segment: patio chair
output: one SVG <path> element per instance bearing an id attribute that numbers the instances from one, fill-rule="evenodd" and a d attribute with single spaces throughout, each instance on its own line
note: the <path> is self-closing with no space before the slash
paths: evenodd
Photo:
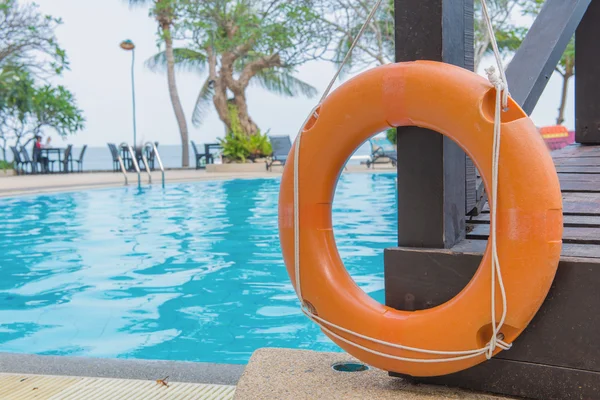
<path id="1" fill-rule="evenodd" d="M 87 145 L 84 145 L 79 155 L 79 158 L 75 160 L 74 160 L 77 164 L 77 171 L 79 172 L 83 172 L 83 160 L 85 152 L 87 148 Z"/>
<path id="2" fill-rule="evenodd" d="M 395 146 L 385 137 L 374 137 L 369 140 L 371 147 L 371 159 L 367 161 L 367 168 L 378 163 L 386 163 L 391 162 L 392 166 L 396 166 L 397 160 L 397 151 Z M 382 162 L 377 162 L 382 159 L 386 160 Z"/>
<path id="3" fill-rule="evenodd" d="M 107 145 L 111 154 L 113 162 L 113 172 L 119 172 L 120 170 L 119 156 L 119 152 L 116 145 L 113 143 L 107 143 Z"/>
<path id="4" fill-rule="evenodd" d="M 272 149 L 271 161 L 267 163 L 267 170 L 271 170 L 271 169 L 275 162 L 279 162 L 281 165 L 285 165 L 285 163 L 291 150 L 292 144 L 289 136 L 285 135 L 286 136 L 268 136 L 271 143 Z"/>
<path id="5" fill-rule="evenodd" d="M 72 145 L 68 145 L 66 149 L 65 150 L 62 162 L 62 172 L 68 173 L 69 172 L 73 172 L 73 168 L 72 149 Z"/>
<path id="6" fill-rule="evenodd" d="M 59 171 L 64 173 L 73 172 L 73 166 L 72 149 L 72 145 L 68 145 L 63 154 L 63 158 L 64 159 L 60 160 Z M 59 162 L 56 160 L 51 160 L 52 166 L 54 162 Z"/>
<path id="7" fill-rule="evenodd" d="M 16 146 L 10 146 L 10 149 L 13 155 L 13 159 L 15 166 L 15 171 L 17 171 L 17 173 L 26 173 L 26 169 L 25 169 L 28 163 L 25 162 L 22 158 Z"/>
<path id="8" fill-rule="evenodd" d="M 194 141 L 193 140 L 189 142 L 191 142 L 192 148 L 194 152 L 196 165 L 196 169 L 200 169 L 204 167 L 201 165 L 201 161 L 205 156 L 205 154 L 200 154 Z"/>
<path id="9" fill-rule="evenodd" d="M 22 157 L 21 159 L 22 159 L 25 164 L 29 164 L 31 167 L 31 173 L 34 174 L 38 172 L 37 163 L 39 162 L 32 160 L 32 159 L 29 155 L 26 148 L 23 146 L 20 153 Z"/>

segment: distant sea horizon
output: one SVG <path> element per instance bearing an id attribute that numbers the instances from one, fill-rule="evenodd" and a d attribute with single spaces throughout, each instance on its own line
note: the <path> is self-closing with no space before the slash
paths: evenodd
<path id="1" fill-rule="evenodd" d="M 88 147 L 84 156 L 83 170 L 88 172 L 93 171 L 111 171 L 113 167 L 112 157 L 107 146 L 96 146 L 92 147 Z M 181 156 L 182 149 L 181 145 L 165 145 L 159 144 L 158 149 L 163 165 L 167 169 L 181 168 L 182 163 Z M 354 154 L 348 163 L 351 164 L 358 164 L 369 156 L 370 152 L 370 148 L 368 143 L 361 146 Z M 73 146 L 73 159 L 78 159 L 83 146 Z M 195 167 L 195 156 L 192 148 L 190 145 L 190 158 L 189 163 L 190 167 Z M 7 161 L 12 161 L 12 153 L 7 148 Z M 62 148 L 67 146 L 67 144 L 62 144 L 55 146 Z M 203 145 L 199 145 L 203 150 Z M 220 159 L 215 161 L 219 163 Z"/>

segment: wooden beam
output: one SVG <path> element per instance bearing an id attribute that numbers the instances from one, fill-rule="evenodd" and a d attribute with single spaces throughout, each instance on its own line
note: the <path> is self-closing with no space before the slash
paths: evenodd
<path id="1" fill-rule="evenodd" d="M 600 52 L 598 46 L 598 38 L 600 38 L 600 1 L 595 0 L 590 5 L 576 33 L 576 77 L 575 81 L 576 89 L 576 142 L 586 144 L 600 144 L 600 75 L 597 70 L 600 63 Z"/>
<path id="2" fill-rule="evenodd" d="M 600 330 L 600 319 L 594 318 L 595 308 L 600 302 L 600 292 L 596 289 L 600 283 L 597 260 L 562 258 L 558 270 L 556 278 L 542 307 L 524 332 L 513 344 L 513 348 L 500 353 L 491 361 L 461 372 L 443 377 L 427 378 L 418 378 L 418 382 L 430 383 L 463 387 L 473 390 L 491 391 L 511 396 L 522 396 L 538 400 L 559 399 L 600 399 L 600 349 L 594 336 L 586 333 Z M 460 253 L 454 250 L 441 250 L 403 249 L 386 249 L 386 263 L 397 267 L 385 270 L 386 284 L 395 289 L 386 291 L 386 304 L 392 307 L 409 311 L 432 308 L 444 303 L 454 297 L 468 284 L 478 267 L 482 256 L 477 252 Z"/>
<path id="3" fill-rule="evenodd" d="M 415 127 L 398 128 L 398 243 L 403 246 L 435 248 L 449 248 L 465 237 L 465 182 L 466 154 L 451 140 L 435 132 Z M 473 70 L 473 0 L 395 0 L 396 40 L 396 61 L 432 60 L 445 62 Z"/>
<path id="4" fill-rule="evenodd" d="M 585 15 L 591 0 L 547 0 L 527 34 L 525 39 L 508 66 L 506 72 L 508 83 L 512 98 L 520 105 L 527 114 L 531 114 L 551 77 L 567 46 Z M 593 71 L 600 59 L 595 49 L 595 38 L 599 36 L 598 17 L 589 17 L 589 25 L 594 25 L 595 31 L 588 36 L 590 60 L 588 70 Z M 600 101 L 594 105 L 589 105 L 586 109 L 586 114 L 593 118 L 592 114 L 598 117 L 600 109 Z M 477 196 L 477 205 L 472 214 L 477 215 L 481 210 L 481 206 L 487 202 L 487 197 Z M 589 76 L 596 76 L 595 88 L 600 90 L 600 78 L 591 72 Z M 578 130 L 582 136 L 584 131 L 588 132 L 587 125 L 583 124 Z M 600 125 L 596 124 L 595 129 L 600 144 Z M 478 186 L 478 191 L 483 192 L 483 182 Z M 589 89 L 589 92 L 595 93 L 594 89 Z M 594 7 L 598 7 L 597 0 Z M 581 73 L 577 67 L 577 74 Z"/>
<path id="5" fill-rule="evenodd" d="M 529 115 L 533 111 L 569 42 L 573 36 L 589 5 L 592 0 L 547 0 L 528 33 L 521 46 L 508 66 L 506 73 L 512 97 Z M 589 42 L 595 44 L 594 40 L 599 36 L 597 32 L 595 36 L 589 36 Z M 599 24 L 597 19 L 594 24 Z M 600 28 L 596 27 L 598 33 Z"/>

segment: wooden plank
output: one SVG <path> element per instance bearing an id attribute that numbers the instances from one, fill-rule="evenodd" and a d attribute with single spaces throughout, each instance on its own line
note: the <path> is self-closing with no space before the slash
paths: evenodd
<path id="1" fill-rule="evenodd" d="M 577 30 L 576 37 L 576 61 L 577 76 L 575 80 L 576 124 L 576 142 L 587 144 L 600 144 L 600 76 L 597 71 L 600 63 L 600 52 L 598 52 L 598 39 L 600 35 L 600 2 L 594 0 L 589 7 Z"/>
<path id="2" fill-rule="evenodd" d="M 589 166 L 557 165 L 555 170 L 559 173 L 563 173 L 584 174 L 600 174 L 600 166 L 598 167 Z"/>
<path id="3" fill-rule="evenodd" d="M 562 182 L 563 181 L 573 181 L 592 182 L 596 182 L 600 181 L 600 174 L 587 174 L 567 173 L 558 173 L 559 180 Z"/>
<path id="4" fill-rule="evenodd" d="M 476 208 L 478 200 L 479 200 L 477 188 L 477 171 L 475 166 L 472 160 L 467 156 L 466 161 L 466 188 L 465 186 L 466 194 L 466 209 L 465 211 L 467 215 L 472 212 L 473 209 Z"/>
<path id="5" fill-rule="evenodd" d="M 514 56 L 507 68 L 506 73 L 511 94 L 517 103 L 529 114 L 534 110 L 536 104 L 569 42 L 573 36 L 578 25 L 584 15 L 591 0 L 547 0 L 519 49 Z"/>
<path id="6" fill-rule="evenodd" d="M 553 151 L 551 152 L 552 158 L 557 159 L 562 158 L 585 157 L 600 157 L 600 147 L 596 146 L 587 146 L 578 144 L 574 144 L 566 147 L 562 149 Z"/>
<path id="7" fill-rule="evenodd" d="M 565 227 L 563 233 L 563 243 L 592 244 L 600 245 L 600 228 L 594 227 Z M 490 226 L 487 224 L 475 224 L 477 225 L 472 225 L 473 229 L 467 233 L 467 239 L 475 239 L 480 240 L 489 238 Z"/>
<path id="8" fill-rule="evenodd" d="M 600 196 L 592 193 L 563 193 L 563 213 L 592 215 L 596 214 L 600 214 Z"/>
<path id="9" fill-rule="evenodd" d="M 600 166 L 600 157 L 593 157 L 585 157 L 577 158 L 579 157 L 565 158 L 558 158 L 554 159 L 555 165 L 558 166 Z"/>
<path id="10" fill-rule="evenodd" d="M 527 328 L 514 344 L 511 350 L 500 353 L 497 358 L 564 368 L 600 372 L 600 348 L 597 344 L 596 335 L 590 333 L 600 331 L 600 318 L 596 318 L 597 306 L 600 302 L 600 272 L 600 260 L 564 258 L 560 262 L 556 277 L 542 307 Z M 395 248 L 385 250 L 385 286 L 395 288 L 386 292 L 386 304 L 394 308 L 410 311 L 434 307 L 444 303 L 459 293 L 468 283 L 479 266 L 481 255 L 475 254 L 457 253 L 452 250 Z"/>
<path id="11" fill-rule="evenodd" d="M 571 258 L 600 258 L 600 246 L 587 244 L 574 244 L 564 243 L 562 249 L 561 256 Z M 461 242 L 451 249 L 451 251 L 459 253 L 481 254 L 486 250 L 487 240 L 476 240 L 468 239 Z"/>
<path id="12" fill-rule="evenodd" d="M 565 227 L 595 227 L 600 228 L 600 215 L 594 216 L 579 216 L 567 215 L 563 217 L 563 222 Z M 490 224 L 490 213 L 485 213 L 473 217 L 469 219 L 468 223 L 475 224 Z"/>
<path id="13" fill-rule="evenodd" d="M 596 193 L 600 193 L 600 180 L 593 182 L 578 180 L 560 180 L 561 187 L 561 191 L 566 192 L 575 192 Z"/>
<path id="14" fill-rule="evenodd" d="M 568 214 L 583 215 L 596 215 L 600 214 L 600 196 L 595 193 L 568 192 L 563 194 L 563 214 L 568 215 Z M 486 204 L 483 209 L 483 212 L 489 212 L 489 204 Z"/>
<path id="15" fill-rule="evenodd" d="M 398 198 L 398 241 L 404 246 L 439 248 L 450 247 L 464 238 L 465 230 L 466 185 L 465 181 L 466 155 L 453 141 L 435 132 L 415 127 L 398 128 L 398 192 L 403 194 Z M 396 42 L 396 61 L 436 60 L 472 69 L 473 19 L 473 0 L 395 0 Z"/>

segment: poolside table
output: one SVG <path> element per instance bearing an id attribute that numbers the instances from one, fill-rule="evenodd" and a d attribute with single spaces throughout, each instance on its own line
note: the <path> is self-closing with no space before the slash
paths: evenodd
<path id="1" fill-rule="evenodd" d="M 66 172 L 61 170 L 61 167 L 63 162 L 62 158 L 67 148 L 51 147 L 45 147 L 40 149 L 39 148 L 40 153 L 40 157 L 46 157 L 50 163 L 54 161 L 58 161 L 59 167 L 59 172 Z M 56 158 L 51 157 L 54 153 Z"/>

